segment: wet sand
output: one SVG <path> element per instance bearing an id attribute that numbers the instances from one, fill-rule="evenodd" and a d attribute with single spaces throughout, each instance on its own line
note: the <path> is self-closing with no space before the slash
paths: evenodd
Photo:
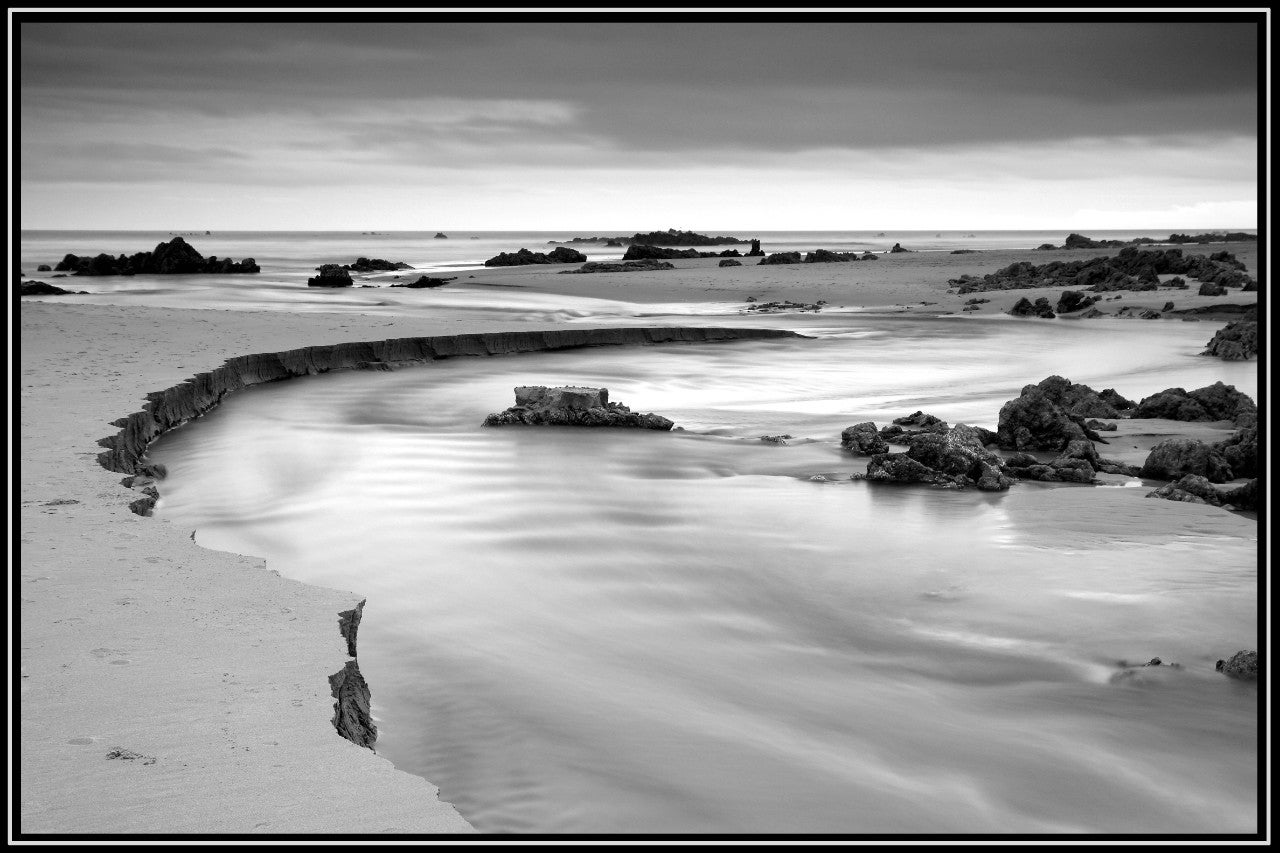
<path id="1" fill-rule="evenodd" d="M 336 614 L 355 605 L 362 592 L 324 589 L 282 579 L 257 559 L 200 549 L 185 530 L 129 512 L 135 495 L 96 462 L 98 439 L 115 431 L 110 422 L 140 408 L 145 393 L 167 387 L 236 355 L 347 341 L 530 328 L 517 319 L 359 313 L 173 309 L 75 302 L 66 299 L 23 300 L 20 322 L 21 464 L 21 832 L 465 832 L 470 828 L 427 782 L 336 736 L 327 679 L 346 660 Z M 966 272 L 979 275 L 1024 258 L 1039 263 L 1109 252 L 987 252 L 965 255 L 910 253 L 850 264 L 718 268 L 716 260 L 676 261 L 678 271 L 564 276 L 545 269 L 522 268 L 464 273 L 458 283 L 512 285 L 544 293 L 591 295 L 642 303 L 792 299 L 891 311 L 958 313 L 966 298 L 947 293 L 946 280 Z M 1124 293 L 1123 305 L 1158 308 L 1171 299 L 1179 308 L 1256 299 L 1256 293 L 1201 298 L 1192 291 Z M 1020 297 L 1058 296 L 1057 289 L 987 293 L 981 314 L 1003 311 Z M 1230 246 L 1248 265 L 1256 276 L 1256 246 Z M 1206 342 L 1221 322 L 1203 322 Z"/>

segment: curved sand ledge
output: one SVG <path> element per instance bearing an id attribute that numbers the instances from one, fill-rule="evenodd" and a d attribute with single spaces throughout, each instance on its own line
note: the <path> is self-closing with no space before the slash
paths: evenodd
<path id="1" fill-rule="evenodd" d="M 21 787 L 17 829 L 22 833 L 165 833 L 470 832 L 471 828 L 429 783 L 334 735 L 328 677 L 347 649 L 334 614 L 355 607 L 358 596 L 282 579 L 261 560 L 199 548 L 186 530 L 146 521 L 130 510 L 118 478 L 85 458 L 101 455 L 137 467 L 155 430 L 207 410 L 234 388 L 332 369 L 376 368 L 389 362 L 627 343 L 718 340 L 791 334 L 754 330 L 627 329 L 408 338 L 313 347 L 240 358 L 149 397 L 146 411 L 130 417 L 105 455 L 86 451 L 99 424 L 126 407 L 140 383 L 162 384 L 187 362 L 235 349 L 382 332 L 411 322 L 380 317 L 24 304 L 22 328 Z M 110 759 L 116 746 L 142 757 Z"/>

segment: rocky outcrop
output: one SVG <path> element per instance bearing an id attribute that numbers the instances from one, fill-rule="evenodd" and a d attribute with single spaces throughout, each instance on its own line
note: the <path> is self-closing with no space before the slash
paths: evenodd
<path id="1" fill-rule="evenodd" d="M 804 263 L 828 263 L 851 262 L 859 260 L 860 256 L 855 252 L 836 252 L 823 249 L 819 249 L 807 253 L 804 258 Z"/>
<path id="2" fill-rule="evenodd" d="M 83 291 L 72 291 L 40 281 L 27 281 L 20 283 L 20 296 L 55 295 L 80 295 L 88 293 Z"/>
<path id="3" fill-rule="evenodd" d="M 555 425 L 601 427 L 621 427 L 657 430 L 670 430 L 674 425 L 673 421 L 658 415 L 633 413 L 627 406 L 609 401 L 607 389 L 570 386 L 555 388 L 543 386 L 521 386 L 514 389 L 516 405 L 503 411 L 486 417 L 483 426 L 525 425 Z"/>
<path id="4" fill-rule="evenodd" d="M 1070 313 L 1088 308 L 1096 302 L 1098 298 L 1089 296 L 1084 291 L 1063 291 L 1056 306 L 1057 313 Z"/>
<path id="5" fill-rule="evenodd" d="M 324 264 L 317 268 L 319 275 L 308 279 L 307 287 L 318 287 L 335 288 L 350 287 L 354 284 L 349 272 L 345 267 L 335 264 Z"/>
<path id="6" fill-rule="evenodd" d="M 1214 282 L 1203 282 L 1198 289 L 1198 296 L 1204 296 L 1215 297 L 1227 295 L 1227 289 L 1224 287 Z"/>
<path id="7" fill-rule="evenodd" d="M 353 609 L 339 612 L 339 631 L 347 643 L 348 656 L 354 658 L 357 654 L 357 634 L 362 615 L 363 608 L 367 600 L 361 600 Z"/>
<path id="8" fill-rule="evenodd" d="M 718 266 L 721 267 L 735 267 L 742 266 L 741 261 L 731 258 L 727 258 L 719 261 Z"/>
<path id="9" fill-rule="evenodd" d="M 1221 455 L 1230 467 L 1235 477 L 1252 477 L 1257 475 L 1257 464 L 1258 448 L 1257 441 L 1258 433 L 1256 424 L 1240 430 L 1228 438 L 1212 446 Z"/>
<path id="10" fill-rule="evenodd" d="M 102 254 L 92 257 L 67 254 L 53 270 L 84 276 L 130 275 L 141 274 L 210 274 L 257 273 L 261 269 L 251 257 L 238 262 L 227 258 L 220 259 L 215 256 L 204 257 L 181 237 L 174 237 L 171 241 L 159 243 L 152 252 L 140 252 L 131 256 Z"/>
<path id="11" fill-rule="evenodd" d="M 871 457 L 865 474 L 855 474 L 852 478 L 871 482 L 922 483 L 949 488 L 975 487 L 985 491 L 1004 491 L 1013 483 L 1006 472 L 1003 460 L 974 441 L 966 433 L 956 430 L 943 434 L 933 433 L 917 436 L 906 453 L 880 453 Z"/>
<path id="12" fill-rule="evenodd" d="M 258 384 L 348 369 L 381 369 L 390 365 L 420 363 L 461 356 L 481 356 L 572 349 L 599 346 L 645 345 L 672 343 L 696 343 L 801 337 L 790 331 L 748 328 L 639 327 L 510 332 L 409 338 L 308 347 L 288 351 L 237 356 L 212 371 L 200 373 L 179 384 L 148 394 L 142 410 L 113 422 L 119 431 L 97 442 L 104 448 L 97 459 L 104 468 L 126 474 L 146 473 L 151 469 L 144 455 L 149 444 L 164 433 L 213 409 L 229 394 Z"/>
<path id="13" fill-rule="evenodd" d="M 889 452 L 888 444 L 878 431 L 874 422 L 864 422 L 846 428 L 841 433 L 841 447 L 855 454 L 868 455 L 884 454 Z"/>
<path id="14" fill-rule="evenodd" d="M 1025 297 L 1022 297 L 1006 312 L 1013 316 L 1036 317 L 1048 319 L 1052 319 L 1056 316 L 1046 297 L 1037 298 L 1034 303 Z"/>
<path id="15" fill-rule="evenodd" d="M 416 289 L 441 287 L 455 280 L 456 277 L 439 278 L 424 275 L 412 282 L 396 283 L 389 286 L 394 287 L 409 288 Z"/>
<path id="16" fill-rule="evenodd" d="M 1220 506 L 1222 502 L 1219 491 L 1209 480 L 1202 476 L 1189 474 L 1175 482 L 1166 484 L 1147 494 L 1146 498 L 1156 498 L 1191 503 L 1208 504 L 1214 506 Z"/>
<path id="17" fill-rule="evenodd" d="M 372 259 L 360 256 L 353 264 L 347 264 L 342 267 L 353 272 L 364 273 L 413 269 L 412 265 L 402 262 L 392 262 L 379 258 Z"/>
<path id="18" fill-rule="evenodd" d="M 1254 681 L 1258 680 L 1258 652 L 1249 650 L 1240 650 L 1228 659 L 1216 661 L 1215 670 L 1230 677 L 1242 680 Z"/>
<path id="19" fill-rule="evenodd" d="M 1076 233 L 1071 233 L 1065 239 L 1063 249 L 1069 249 L 1119 248 L 1130 244 L 1125 241 L 1117 240 L 1095 240 Z"/>
<path id="20" fill-rule="evenodd" d="M 706 246 L 745 243 L 744 239 L 728 236 L 709 236 L 690 231 L 685 231 L 673 229 L 643 233 L 636 233 L 630 238 L 630 242 L 652 245 L 671 246 Z"/>
<path id="21" fill-rule="evenodd" d="M 1189 474 L 1203 477 L 1214 483 L 1222 483 L 1233 479 L 1230 467 L 1223 455 L 1211 445 L 1195 439 L 1174 438 L 1160 442 L 1153 447 L 1141 469 L 1141 477 L 1175 481 Z"/>
<path id="22" fill-rule="evenodd" d="M 1237 320 L 1229 322 L 1227 326 L 1217 331 L 1213 337 L 1207 344 L 1207 348 L 1201 355 L 1215 356 L 1227 360 L 1246 360 L 1254 356 L 1259 352 L 1258 341 L 1258 325 L 1256 320 Z"/>
<path id="23" fill-rule="evenodd" d="M 1143 399 L 1132 413 L 1133 418 L 1159 418 L 1181 421 L 1207 421 L 1230 420 L 1241 428 L 1256 422 L 1257 408 L 1252 398 L 1232 386 L 1220 382 L 1189 392 L 1181 388 L 1169 388 Z"/>
<path id="24" fill-rule="evenodd" d="M 741 257 L 741 253 L 735 249 L 716 252 L 701 252 L 694 249 L 677 249 L 644 244 L 632 244 L 624 254 L 623 260 L 659 260 L 727 257 Z"/>
<path id="25" fill-rule="evenodd" d="M 656 260 L 644 260 L 640 261 L 626 261 L 621 263 L 605 262 L 587 262 L 577 269 L 563 270 L 560 274 L 584 274 L 618 272 L 631 272 L 669 270 L 676 269 L 674 265 L 668 262 Z"/>
<path id="26" fill-rule="evenodd" d="M 1257 242 L 1259 235 L 1245 232 L 1211 232 L 1194 235 L 1190 235 L 1183 233 L 1175 233 L 1170 235 L 1166 242 L 1179 244 L 1188 243 L 1236 242 Z"/>
<path id="27" fill-rule="evenodd" d="M 760 240 L 754 238 L 751 242 L 751 246 L 750 250 L 746 255 L 750 257 L 763 257 L 765 253 L 761 250 Z"/>
<path id="28" fill-rule="evenodd" d="M 1107 389 L 1100 393 L 1086 385 L 1075 383 L 1061 376 L 1053 375 L 1032 386 L 1024 387 L 1023 394 L 1028 387 L 1035 387 L 1044 392 L 1047 398 L 1060 407 L 1070 416 L 1086 418 L 1119 418 L 1121 410 L 1132 408 L 1134 404 L 1120 396 L 1112 389 Z"/>
<path id="29" fill-rule="evenodd" d="M 895 243 L 891 249 L 890 248 L 890 253 L 907 253 L 911 251 L 906 249 L 902 247 L 900 243 Z"/>
<path id="30" fill-rule="evenodd" d="M 794 264 L 803 263 L 800 252 L 780 252 L 774 253 L 762 258 L 757 265 Z"/>
<path id="31" fill-rule="evenodd" d="M 1183 256 L 1181 249 L 1140 249 L 1129 245 L 1114 256 L 1072 261 L 1054 261 L 1041 265 L 1020 261 L 981 277 L 966 274 L 948 281 L 962 294 L 985 291 L 1053 287 L 1099 292 L 1123 290 L 1155 290 L 1160 287 L 1160 274 L 1186 276 L 1225 287 L 1256 288 L 1256 282 L 1246 274 L 1244 265 L 1229 253 L 1221 252 L 1209 257 L 1198 255 Z"/>
<path id="32" fill-rule="evenodd" d="M 448 239 L 448 236 L 442 232 L 436 232 L 433 239 Z"/>
<path id="33" fill-rule="evenodd" d="M 357 661 L 353 659 L 346 662 L 343 668 L 329 677 L 332 696 L 335 698 L 333 724 L 339 735 L 361 746 L 372 750 L 377 738 L 377 730 L 372 718 L 370 707 L 371 692 L 359 668 Z"/>
<path id="34" fill-rule="evenodd" d="M 483 266 L 490 267 L 498 267 L 543 264 L 556 264 L 583 263 L 587 261 L 587 256 L 579 251 L 565 247 L 560 247 L 548 253 L 535 253 L 523 248 L 514 253 L 502 253 L 485 261 Z"/>
<path id="35" fill-rule="evenodd" d="M 1028 385 L 1023 388 L 1019 397 L 1004 404 L 999 413 L 997 440 L 1000 447 L 1009 450 L 1044 450 L 1061 451 L 1072 441 L 1083 439 L 1104 440 L 1083 424 L 1083 416 L 1069 414 L 1056 400 L 1053 386 L 1048 391 L 1038 385 Z"/>

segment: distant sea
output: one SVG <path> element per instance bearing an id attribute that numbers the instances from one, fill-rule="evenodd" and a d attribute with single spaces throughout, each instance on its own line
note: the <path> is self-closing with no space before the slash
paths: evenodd
<path id="1" fill-rule="evenodd" d="M 446 271 L 478 268 L 493 255 L 525 248 L 534 251 L 550 251 L 550 241 L 566 242 L 577 236 L 629 236 L 634 232 L 592 231 L 451 231 L 446 238 L 435 238 L 436 231 L 213 231 L 209 232 L 22 230 L 20 253 L 21 270 L 31 278 L 40 264 L 55 266 L 64 255 L 130 254 L 151 249 L 179 234 L 203 254 L 240 259 L 252 256 L 268 274 L 309 275 L 321 263 L 350 263 L 360 256 L 406 262 L 423 271 Z M 743 231 L 700 230 L 699 233 L 760 239 L 766 252 L 824 249 L 887 252 L 896 242 L 911 251 L 942 252 L 956 250 L 1031 249 L 1045 243 L 1061 245 L 1071 230 L 953 231 Z M 1127 240 L 1139 237 L 1168 238 L 1169 229 L 1083 231 L 1079 232 L 1094 239 Z M 618 260 L 626 248 L 606 248 L 603 243 L 573 245 L 591 260 Z M 1182 229 L 1190 234 L 1201 229 Z"/>

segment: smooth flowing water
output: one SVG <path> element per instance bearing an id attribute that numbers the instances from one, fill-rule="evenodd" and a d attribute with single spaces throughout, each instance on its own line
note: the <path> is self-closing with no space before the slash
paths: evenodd
<path id="1" fill-rule="evenodd" d="M 1109 832 L 1252 832 L 1257 815 L 1257 690 L 1214 673 L 1213 661 L 1256 643 L 1257 524 L 1217 508 L 1144 499 L 1149 488 L 1018 485 L 1005 495 L 877 485 L 847 479 L 866 464 L 837 446 L 843 426 L 925 410 L 949 421 L 994 426 L 1000 404 L 1051 372 L 1137 398 L 1176 384 L 1193 389 L 1220 379 L 1253 393 L 1257 366 L 1195 357 L 1206 337 L 1199 324 L 1032 324 L 993 320 L 835 317 L 807 319 L 808 340 L 628 348 L 452 360 L 390 373 L 333 374 L 253 389 L 161 440 L 150 454 L 169 468 L 156 515 L 195 529 L 202 546 L 264 556 L 282 574 L 367 595 L 359 662 L 372 687 L 382 755 L 430 780 L 482 832 Z M 480 427 L 484 414 L 508 407 L 519 384 L 606 385 L 613 399 L 674 418 L 684 432 Z M 1123 671 L 1116 662 L 1156 656 L 1184 667 Z M 761 443 L 761 434 L 792 434 L 788 447 Z"/>

